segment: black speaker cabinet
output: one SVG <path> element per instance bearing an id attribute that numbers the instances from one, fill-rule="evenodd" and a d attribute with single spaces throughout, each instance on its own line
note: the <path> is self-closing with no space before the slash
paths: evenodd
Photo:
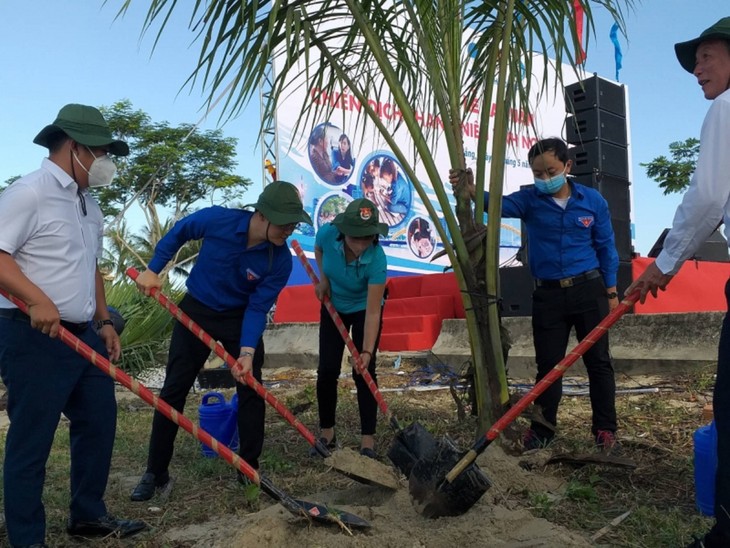
<path id="1" fill-rule="evenodd" d="M 723 262 L 730 262 L 730 254 L 728 251 L 728 243 L 718 229 L 713 232 L 694 254 L 693 258 L 700 261 Z M 656 258 L 663 248 L 664 241 L 670 229 L 665 228 L 648 254 L 649 258 Z"/>
<path id="2" fill-rule="evenodd" d="M 519 266 L 517 267 L 504 267 L 499 269 L 502 315 L 506 317 L 521 316 L 531 316 L 532 312 L 532 294 L 534 287 L 534 282 L 528 266 Z"/>
<path id="3" fill-rule="evenodd" d="M 571 114 L 590 109 L 600 109 L 624 117 L 626 116 L 625 95 L 623 86 L 603 79 L 594 74 L 594 76 L 565 87 L 564 94 L 567 113 Z"/>
<path id="4" fill-rule="evenodd" d="M 596 172 L 614 176 L 628 180 L 628 154 L 626 148 L 599 140 L 579 144 L 569 149 L 569 157 L 573 160 L 572 175 L 588 175 Z"/>
<path id="5" fill-rule="evenodd" d="M 588 175 L 580 175 L 573 177 L 573 181 L 597 190 L 606 199 L 612 218 L 628 222 L 630 222 L 630 191 L 629 193 L 630 182 L 626 179 L 598 172 Z"/>
<path id="6" fill-rule="evenodd" d="M 625 291 L 631 284 L 633 280 L 632 271 L 632 265 L 631 261 L 620 261 L 617 276 L 617 291 L 619 294 L 619 298 L 625 297 Z M 633 312 L 633 306 L 629 312 L 629 313 Z"/>
<path id="7" fill-rule="evenodd" d="M 583 175 L 574 177 L 574 181 L 597 190 L 607 201 L 611 218 L 617 252 L 621 261 L 629 261 L 634 255 L 631 230 L 629 180 L 600 173 L 594 173 L 590 175 Z"/>
<path id="8" fill-rule="evenodd" d="M 568 143 L 576 145 L 596 140 L 600 140 L 623 147 L 627 147 L 627 131 L 625 118 L 600 109 L 593 109 L 579 112 L 566 118 L 566 139 Z"/>

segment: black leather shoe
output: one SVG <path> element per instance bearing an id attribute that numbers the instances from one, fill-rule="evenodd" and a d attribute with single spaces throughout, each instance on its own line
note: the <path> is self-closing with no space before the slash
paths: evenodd
<path id="1" fill-rule="evenodd" d="M 361 448 L 360 451 L 360 455 L 376 460 L 377 460 L 377 455 L 374 449 L 370 448 Z"/>
<path id="2" fill-rule="evenodd" d="M 126 520 L 114 518 L 110 513 L 95 520 L 86 521 L 69 519 L 67 529 L 68 535 L 89 537 L 100 536 L 114 536 L 118 538 L 122 538 L 127 537 L 144 530 L 147 526 L 144 522 L 136 520 Z"/>
<path id="3" fill-rule="evenodd" d="M 337 444 L 336 435 L 334 435 L 332 440 L 328 441 L 325 437 L 320 437 L 319 442 L 329 450 L 333 450 L 337 449 Z M 309 448 L 309 457 L 316 457 L 320 456 L 320 455 L 316 448 L 313 446 Z"/>
<path id="4" fill-rule="evenodd" d="M 153 473 L 145 473 L 142 477 L 132 493 L 130 497 L 132 501 L 145 501 L 150 499 L 154 496 L 156 488 L 165 486 L 169 480 L 169 475 L 166 473 L 158 479 Z"/>

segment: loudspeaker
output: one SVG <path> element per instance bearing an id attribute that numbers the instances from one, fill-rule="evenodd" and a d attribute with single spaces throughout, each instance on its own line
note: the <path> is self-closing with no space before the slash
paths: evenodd
<path id="1" fill-rule="evenodd" d="M 584 175 L 573 177 L 574 181 L 588 187 L 596 189 L 606 200 L 609 208 L 617 252 L 620 261 L 630 261 L 634 255 L 631 230 L 629 180 L 601 173 L 594 173 L 590 175 Z"/>
<path id="2" fill-rule="evenodd" d="M 626 289 L 630 286 L 633 280 L 632 271 L 632 265 L 631 261 L 620 261 L 617 276 L 617 290 L 620 299 L 626 296 L 625 293 Z M 633 306 L 627 313 L 633 313 Z"/>
<path id="3" fill-rule="evenodd" d="M 566 117 L 566 142 L 576 145 L 592 141 L 599 140 L 623 147 L 627 147 L 627 131 L 625 118 L 600 109 L 591 109 Z"/>
<path id="4" fill-rule="evenodd" d="M 596 172 L 611 175 L 628 180 L 628 156 L 626 148 L 605 142 L 601 140 L 596 140 L 569 148 L 569 157 L 573 160 L 572 175 L 588 175 Z"/>
<path id="5" fill-rule="evenodd" d="M 692 258 L 699 261 L 724 262 L 730 262 L 730 254 L 728 251 L 728 243 L 719 230 L 715 230 L 706 240 L 695 253 Z M 670 229 L 665 228 L 653 246 L 648 255 L 651 258 L 656 258 L 663 248 L 664 241 Z"/>
<path id="6" fill-rule="evenodd" d="M 625 95 L 623 85 L 610 82 L 601 78 L 594 74 L 594 76 L 565 87 L 565 96 L 566 111 L 571 114 L 590 109 L 600 109 L 624 117 L 626 116 Z"/>
<path id="7" fill-rule="evenodd" d="M 534 280 L 527 266 L 505 267 L 499 269 L 501 294 L 502 317 L 531 316 L 532 312 L 532 295 L 534 288 Z M 621 299 L 625 296 L 625 291 L 633 281 L 631 261 L 620 261 L 617 274 L 617 290 Z"/>
<path id="8" fill-rule="evenodd" d="M 631 183 L 627 179 L 610 175 L 604 173 L 596 172 L 589 175 L 580 175 L 573 177 L 573 181 L 588 187 L 596 189 L 606 199 L 612 218 L 623 221 L 630 222 L 630 195 L 629 188 Z"/>
<path id="9" fill-rule="evenodd" d="M 528 266 L 519 266 L 517 267 L 504 267 L 499 269 L 502 316 L 506 317 L 517 316 L 531 316 L 532 310 L 532 294 L 534 287 L 534 281 Z"/>

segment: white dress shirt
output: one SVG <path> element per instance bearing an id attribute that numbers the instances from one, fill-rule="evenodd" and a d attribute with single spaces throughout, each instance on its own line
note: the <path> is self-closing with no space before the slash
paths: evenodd
<path id="1" fill-rule="evenodd" d="M 86 190 L 82 191 L 86 213 L 84 213 L 77 183 L 57 165 L 48 159 L 44 159 L 41 168 L 16 181 L 0 194 L 0 249 L 10 254 L 18 264 L 22 272 L 52 300 L 58 309 L 62 319 L 73 322 L 91 321 L 95 313 L 95 279 L 97 258 L 101 257 L 103 245 L 103 215 L 96 201 Z M 0 308 L 14 308 L 13 304 L 0 296 Z"/>
<path id="2" fill-rule="evenodd" d="M 726 90 L 713 101 L 703 122 L 700 137 L 700 150 L 695 171 L 692 177 L 690 186 L 675 214 L 672 227 L 666 238 L 662 251 L 656 259 L 656 265 L 663 274 L 675 274 L 686 260 L 694 254 L 716 228 L 720 221 L 724 218 L 726 239 L 730 237 L 730 90 Z"/>

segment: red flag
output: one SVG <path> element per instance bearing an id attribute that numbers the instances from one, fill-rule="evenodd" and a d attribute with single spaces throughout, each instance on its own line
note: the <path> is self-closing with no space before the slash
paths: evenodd
<path id="1" fill-rule="evenodd" d="M 574 0 L 573 7 L 574 5 L 574 12 L 576 32 L 579 45 L 579 51 L 576 57 L 577 62 L 580 64 L 584 63 L 586 59 L 586 54 L 583 48 L 583 36 L 584 16 L 584 12 L 581 0 Z"/>

